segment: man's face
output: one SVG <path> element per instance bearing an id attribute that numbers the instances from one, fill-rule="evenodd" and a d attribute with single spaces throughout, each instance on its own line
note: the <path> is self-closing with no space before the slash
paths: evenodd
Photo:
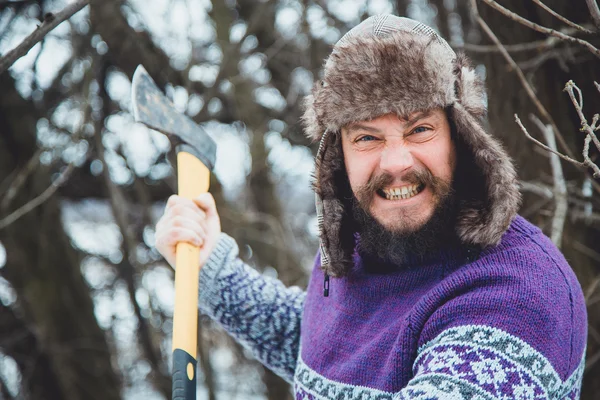
<path id="1" fill-rule="evenodd" d="M 409 233 L 417 231 L 427 223 L 451 189 L 451 184 L 456 161 L 456 151 L 451 136 L 451 129 L 445 113 L 441 108 L 426 112 L 414 113 L 406 120 L 390 114 L 368 121 L 352 124 L 342 128 L 342 145 L 346 169 L 351 187 L 362 208 L 366 211 L 387 230 L 397 233 Z"/>

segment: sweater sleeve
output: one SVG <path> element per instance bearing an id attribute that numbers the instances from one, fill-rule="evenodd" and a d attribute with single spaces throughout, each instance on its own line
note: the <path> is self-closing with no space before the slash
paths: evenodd
<path id="1" fill-rule="evenodd" d="M 305 296 L 305 292 L 297 287 L 286 288 L 279 280 L 266 277 L 241 261 L 238 256 L 238 247 L 234 239 L 222 233 L 217 246 L 200 272 L 199 283 L 199 308 L 205 313 L 222 325 L 226 331 L 245 347 L 251 351 L 258 360 L 289 382 L 292 382 L 298 356 L 300 335 L 300 324 Z"/>
<path id="2" fill-rule="evenodd" d="M 413 368 L 414 374 L 408 385 L 393 397 L 394 400 L 408 400 L 425 399 L 432 400 L 455 399 L 537 399 L 541 400 L 560 399 L 579 399 L 582 378 L 585 365 L 583 355 L 578 366 L 568 378 L 563 380 L 546 357 L 523 340 L 502 330 L 484 325 L 466 325 L 446 330 L 420 349 Z"/>
<path id="3" fill-rule="evenodd" d="M 523 268 L 512 272 L 502 265 L 480 271 L 465 269 L 465 273 L 449 278 L 448 283 L 452 296 L 443 300 L 435 312 L 426 316 L 420 332 L 418 349 L 413 366 L 413 377 L 395 399 L 578 399 L 585 364 L 586 322 L 585 305 L 581 290 L 573 275 L 560 266 L 551 266 L 552 260 L 548 258 L 542 270 L 533 263 L 524 263 Z"/>

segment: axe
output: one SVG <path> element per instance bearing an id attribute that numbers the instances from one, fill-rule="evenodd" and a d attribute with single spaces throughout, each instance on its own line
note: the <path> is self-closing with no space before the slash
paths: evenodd
<path id="1" fill-rule="evenodd" d="M 138 65 L 132 80 L 132 99 L 134 119 L 150 128 L 166 134 L 175 145 L 177 156 L 178 194 L 183 197 L 192 199 L 208 191 L 210 175 L 215 163 L 216 153 L 216 144 L 204 130 L 184 114 L 179 113 L 159 89 L 142 65 Z M 198 302 L 199 248 L 188 243 L 181 242 L 176 248 L 175 297 L 172 344 L 173 354 L 172 385 L 172 399 L 183 400 L 196 399 L 196 373 Z"/>

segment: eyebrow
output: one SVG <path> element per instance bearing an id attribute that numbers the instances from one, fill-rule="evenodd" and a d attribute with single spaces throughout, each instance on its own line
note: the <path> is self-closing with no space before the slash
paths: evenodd
<path id="1" fill-rule="evenodd" d="M 347 134 L 350 134 L 356 131 L 361 131 L 359 130 L 367 131 L 373 133 L 378 133 L 382 132 L 379 129 L 357 123 L 356 123 L 347 127 Z"/>
<path id="2" fill-rule="evenodd" d="M 408 127 L 413 125 L 417 122 L 421 120 L 429 117 L 433 114 L 433 110 L 429 110 L 427 111 L 418 112 L 411 118 L 403 118 L 407 120 L 406 124 L 405 122 L 405 127 Z"/>
<path id="3" fill-rule="evenodd" d="M 429 117 L 433 114 L 433 110 L 426 111 L 416 112 L 412 118 L 408 117 L 398 117 L 407 121 L 403 124 L 405 128 L 411 126 L 415 124 L 421 120 Z M 379 129 L 358 123 L 354 123 L 346 128 L 348 134 L 358 131 L 365 131 L 373 133 L 378 133 L 382 132 Z"/>

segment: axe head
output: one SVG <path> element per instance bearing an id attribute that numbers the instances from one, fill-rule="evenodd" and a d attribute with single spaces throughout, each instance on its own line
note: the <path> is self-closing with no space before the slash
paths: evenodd
<path id="1" fill-rule="evenodd" d="M 187 116 L 177 111 L 173 105 L 163 94 L 142 65 L 138 65 L 132 80 L 132 101 L 134 118 L 136 122 L 141 122 L 150 128 L 164 133 L 177 144 L 177 151 L 184 151 L 190 153 L 199 159 L 209 170 L 213 170 L 216 158 L 216 144 L 208 134 L 197 124 Z"/>

